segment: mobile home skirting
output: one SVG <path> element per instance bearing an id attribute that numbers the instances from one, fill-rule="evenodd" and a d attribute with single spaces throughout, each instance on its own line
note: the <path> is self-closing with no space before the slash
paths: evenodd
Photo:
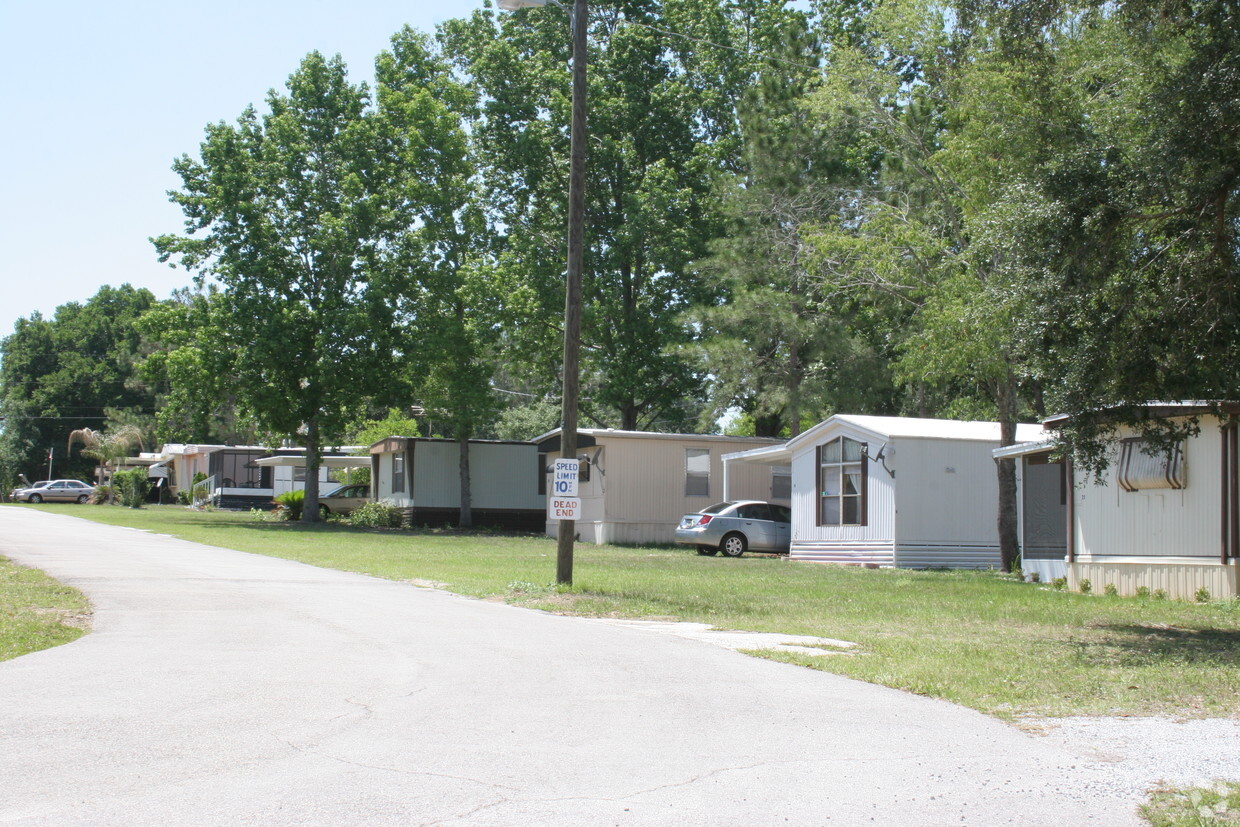
<path id="1" fill-rule="evenodd" d="M 1200 589 L 1204 588 L 1211 599 L 1240 598 L 1240 570 L 1235 564 L 1222 564 L 1215 560 L 1199 558 L 1160 558 L 1158 563 L 1132 559 L 1107 559 L 1095 558 L 1091 560 L 1067 563 L 1068 590 L 1078 591 L 1082 580 L 1089 580 L 1094 593 L 1103 593 L 1107 585 L 1115 585 L 1118 595 L 1135 596 L 1139 587 L 1146 587 L 1151 593 L 1160 589 L 1173 599 L 1195 600 Z"/>
<path id="2" fill-rule="evenodd" d="M 790 559 L 807 562 L 819 562 L 916 569 L 931 568 L 983 569 L 999 568 L 1000 560 L 998 545 L 989 544 L 898 544 L 889 542 L 820 541 L 793 541 Z"/>

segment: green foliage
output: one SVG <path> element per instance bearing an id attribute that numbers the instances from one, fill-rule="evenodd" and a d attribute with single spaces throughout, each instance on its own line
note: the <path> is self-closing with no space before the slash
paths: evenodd
<path id="1" fill-rule="evenodd" d="M 499 414 L 493 427 L 496 438 L 508 440 L 528 440 L 552 430 L 559 426 L 562 412 L 559 404 L 545 400 L 535 400 L 527 403 L 506 408 Z"/>
<path id="2" fill-rule="evenodd" d="M 150 485 L 145 468 L 136 468 L 117 472 L 113 476 L 113 483 L 121 505 L 131 508 L 141 508 L 150 489 Z"/>
<path id="3" fill-rule="evenodd" d="M 134 323 L 155 301 L 151 292 L 126 285 L 116 288 L 105 286 L 84 303 L 72 302 L 59 306 L 50 320 L 37 313 L 17 321 L 11 334 L 0 340 L 0 414 L 5 418 L 0 437 L 0 476 L 24 473 L 30 480 L 47 478 L 49 448 L 54 451 L 53 474 L 58 477 L 88 477 L 94 463 L 75 451 L 65 453 L 66 437 L 73 431 L 85 428 L 101 429 L 110 408 L 154 410 L 154 395 L 137 374 L 135 366 L 144 345 Z"/>
<path id="4" fill-rule="evenodd" d="M 1092 590 L 1092 584 L 1089 578 L 1082 578 L 1079 582 L 1078 587 L 1081 594 L 1089 594 Z"/>
<path id="5" fill-rule="evenodd" d="M 1118 592 L 1117 586 L 1112 583 L 1108 583 L 1104 585 L 1104 594 L 1107 596 L 1117 596 Z"/>
<path id="6" fill-rule="evenodd" d="M 101 484 L 95 487 L 95 491 L 91 496 L 91 503 L 97 505 L 111 504 L 118 495 L 113 485 Z"/>
<path id="7" fill-rule="evenodd" d="M 421 435 L 418 423 L 414 418 L 405 414 L 398 408 L 389 408 L 383 419 L 362 419 L 354 422 L 347 437 L 349 443 L 365 446 L 369 446 L 385 438 L 394 436 L 409 437 L 417 437 Z"/>
<path id="8" fill-rule="evenodd" d="M 1157 600 L 1166 600 L 1168 596 L 1167 592 L 1163 589 L 1159 588 L 1154 590 L 1153 594 L 1153 598 Z"/>
<path id="9" fill-rule="evenodd" d="M 402 524 L 402 509 L 388 503 L 372 502 L 365 503 L 347 515 L 346 522 L 350 525 L 358 527 L 377 528 L 400 528 Z"/>
<path id="10" fill-rule="evenodd" d="M 688 267 L 723 230 L 711 182 L 718 170 L 738 167 L 737 101 L 766 63 L 752 53 L 782 54 L 783 35 L 805 26 L 803 15 L 783 2 L 720 4 L 712 0 L 659 0 L 623 9 L 623 20 L 669 29 L 700 40 L 685 40 L 642 25 L 621 25 L 620 9 L 600 7 L 591 16 L 589 75 L 590 145 L 586 189 L 587 228 L 583 298 L 583 396 L 587 419 L 628 429 L 658 425 L 668 431 L 693 428 L 704 377 L 680 348 L 693 336 L 680 317 L 687 308 L 716 301 L 720 290 Z M 541 396 L 556 396 L 563 308 L 564 237 L 569 129 L 569 46 L 563 13 L 551 8 L 498 16 L 488 10 L 443 25 L 440 40 L 481 101 L 469 114 L 488 224 L 498 251 L 487 278 L 498 286 L 492 293 L 504 332 L 498 345 L 523 384 Z M 732 48 L 703 47 L 702 40 Z"/>
<path id="11" fill-rule="evenodd" d="M 306 492 L 302 489 L 294 489 L 277 495 L 274 500 L 282 519 L 290 521 L 298 521 L 302 518 Z"/>
<path id="12" fill-rule="evenodd" d="M 1135 593 L 1137 598 L 1143 599 L 1147 599 L 1151 596 L 1151 592 L 1148 586 L 1138 586 Z"/>
<path id="13" fill-rule="evenodd" d="M 1058 591 L 1062 591 L 1066 589 L 1067 585 L 1067 579 L 1064 577 L 1057 577 L 1052 580 L 1051 584 L 1054 589 Z"/>
<path id="14" fill-rule="evenodd" d="M 391 393 L 395 377 L 417 370 L 416 326 L 425 317 L 419 304 L 420 285 L 436 267 L 446 226 L 455 224 L 458 193 L 467 185 L 463 132 L 414 62 L 394 68 L 383 60 L 374 102 L 366 88 L 349 83 L 343 60 L 310 53 L 287 82 L 287 95 L 271 91 L 264 116 L 247 108 L 235 124 L 209 125 L 199 160 L 184 155 L 173 165 L 183 185 L 171 198 L 186 213 L 188 234 L 155 240 L 162 261 L 176 260 L 193 272 L 200 289 L 210 281 L 219 285 L 218 298 L 205 311 L 206 337 L 232 361 L 225 366 L 191 365 L 192 371 L 221 370 L 235 388 L 239 405 L 267 432 L 285 436 L 299 434 L 307 449 L 307 486 L 316 497 L 319 450 L 324 443 L 338 442 L 363 400 Z"/>
<path id="15" fill-rule="evenodd" d="M 1197 589 L 1194 596 L 1195 601 L 1199 603 L 1208 603 L 1211 598 L 1210 592 L 1206 587 L 1202 586 Z"/>

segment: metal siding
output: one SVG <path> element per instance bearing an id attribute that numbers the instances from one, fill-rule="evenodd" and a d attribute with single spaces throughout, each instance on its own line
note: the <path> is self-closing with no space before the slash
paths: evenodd
<path id="1" fill-rule="evenodd" d="M 888 463 L 896 472 L 895 482 L 901 490 L 896 521 L 897 546 L 957 545 L 961 547 L 998 546 L 997 514 L 998 506 L 998 488 L 996 464 L 991 453 L 998 444 L 990 442 L 902 438 L 895 441 L 895 458 Z"/>
<path id="2" fill-rule="evenodd" d="M 1114 459 L 1105 476 L 1105 485 L 1097 484 L 1090 473 L 1078 474 L 1078 485 L 1073 491 L 1075 518 L 1076 559 L 1081 563 L 1101 562 L 1108 558 L 1144 558 L 1177 557 L 1218 559 L 1221 514 L 1220 475 L 1221 436 L 1215 418 L 1203 418 L 1200 434 L 1186 442 L 1187 487 L 1181 490 L 1161 489 L 1126 492 L 1115 481 Z"/>
<path id="3" fill-rule="evenodd" d="M 646 543 L 670 543 L 674 541 L 674 530 L 682 515 L 695 512 L 722 500 L 723 474 L 722 455 L 753 447 L 753 440 L 683 437 L 678 439 L 610 436 L 604 432 L 594 432 L 599 446 L 603 447 L 600 457 L 601 472 L 592 474 L 589 502 L 583 496 L 584 521 L 598 520 L 599 525 L 595 532 L 599 542 Z M 733 463 L 729 470 L 732 499 L 770 499 L 771 466 Z M 685 496 L 685 448 L 709 449 L 711 462 L 709 496 Z M 593 509 L 602 505 L 601 516 Z"/>
<path id="4" fill-rule="evenodd" d="M 521 509 L 546 509 L 545 495 L 539 495 L 535 470 L 537 453 L 535 445 L 481 443 L 470 445 L 472 508 Z M 459 459 L 459 451 L 452 451 L 453 460 Z M 459 467 L 452 479 L 459 480 Z M 459 481 L 455 486 L 459 493 Z"/>
<path id="5" fill-rule="evenodd" d="M 792 460 L 793 514 L 791 559 L 812 562 L 826 562 L 886 566 L 895 564 L 895 483 L 875 458 L 882 444 L 861 432 L 844 428 L 826 430 L 817 440 L 799 447 Z M 867 524 L 863 526 L 817 526 L 817 447 L 841 434 L 868 443 L 866 504 Z"/>

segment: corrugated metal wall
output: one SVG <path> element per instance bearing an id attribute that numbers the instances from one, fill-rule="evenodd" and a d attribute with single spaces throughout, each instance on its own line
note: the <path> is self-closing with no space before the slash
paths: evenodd
<path id="1" fill-rule="evenodd" d="M 991 452 L 998 444 L 991 442 L 904 438 L 895 441 L 895 458 L 888 464 L 896 470 L 899 499 L 896 517 L 896 535 L 899 546 L 955 545 L 964 548 L 998 546 L 997 514 L 998 504 L 997 469 Z"/>
<path id="2" fill-rule="evenodd" d="M 1159 489 L 1127 492 L 1116 485 L 1114 464 L 1107 472 L 1108 485 L 1098 485 L 1085 473 L 1077 472 L 1077 486 L 1074 490 L 1076 554 L 1078 562 L 1096 562 L 1101 558 L 1197 557 L 1218 559 L 1220 552 L 1221 499 L 1220 486 L 1221 436 L 1215 419 L 1203 419 L 1199 436 L 1186 442 L 1187 487 L 1181 490 Z"/>

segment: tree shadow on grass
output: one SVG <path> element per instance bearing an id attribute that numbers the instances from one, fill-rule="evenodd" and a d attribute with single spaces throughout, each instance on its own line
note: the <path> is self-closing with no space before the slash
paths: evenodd
<path id="1" fill-rule="evenodd" d="M 1170 664 L 1228 666 L 1234 668 L 1240 664 L 1240 630 L 1213 628 L 1196 629 L 1157 625 L 1129 624 L 1112 624 L 1093 627 L 1098 631 L 1105 633 L 1106 637 L 1100 640 L 1074 640 L 1073 644 L 1078 650 L 1078 656 L 1088 660 L 1106 660 L 1124 666 L 1154 666 Z"/>

